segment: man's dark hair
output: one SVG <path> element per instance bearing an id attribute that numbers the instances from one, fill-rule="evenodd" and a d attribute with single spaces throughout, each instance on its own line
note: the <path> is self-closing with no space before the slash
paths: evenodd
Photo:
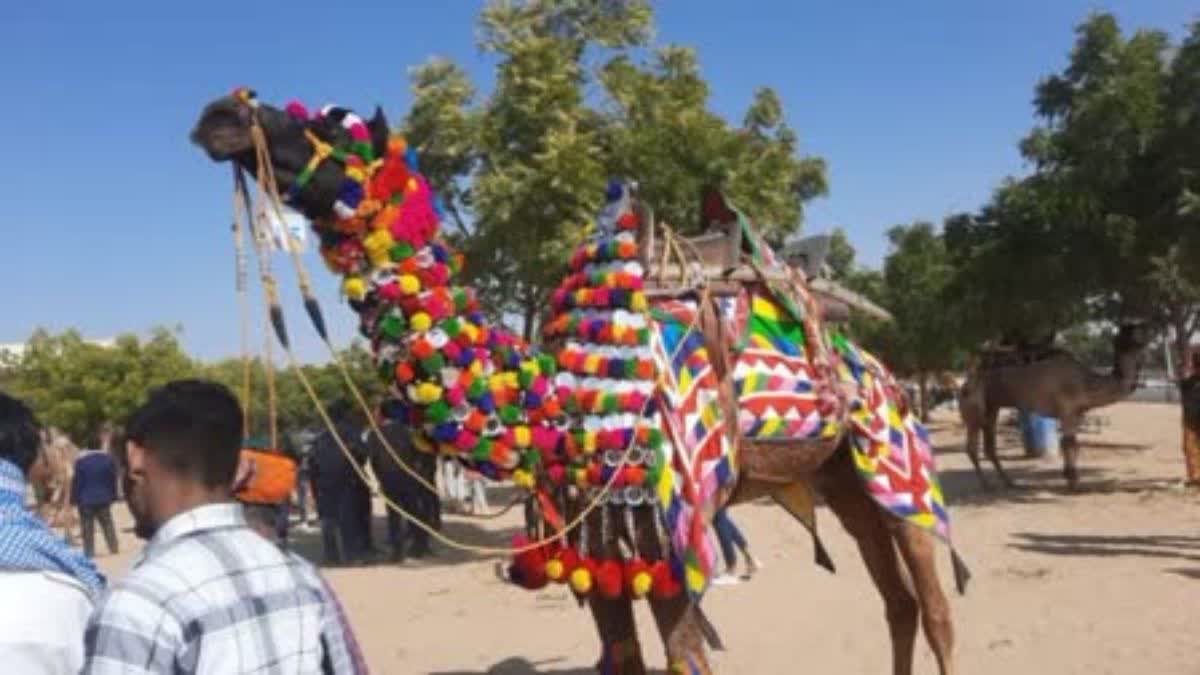
<path id="1" fill-rule="evenodd" d="M 158 460 L 175 473 L 198 481 L 207 487 L 229 486 L 234 479 L 239 460 L 243 428 L 242 411 L 236 398 L 225 386 L 212 382 L 197 380 L 182 380 L 169 383 L 151 392 L 147 402 L 132 415 L 126 426 L 127 438 L 155 455 Z"/>
<path id="2" fill-rule="evenodd" d="M 33 413 L 22 401 L 0 392 L 0 458 L 16 465 L 23 473 L 27 473 L 37 457 L 40 445 L 40 427 Z"/>

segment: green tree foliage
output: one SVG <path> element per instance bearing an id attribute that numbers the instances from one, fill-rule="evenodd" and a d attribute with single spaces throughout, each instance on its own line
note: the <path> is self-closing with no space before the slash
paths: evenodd
<path id="1" fill-rule="evenodd" d="M 205 364 L 191 358 L 182 349 L 177 331 L 156 327 L 145 340 L 133 335 L 120 335 L 110 347 L 87 342 L 74 330 L 55 335 L 42 330 L 33 333 L 22 356 L 7 354 L 0 361 L 0 389 L 27 401 L 43 423 L 65 430 L 76 442 L 85 443 L 106 423 L 122 424 L 152 389 L 174 379 L 198 377 L 217 381 L 229 387 L 240 399 L 245 396 L 243 359 L 233 358 Z M 297 374 L 276 364 L 274 372 L 278 429 L 284 433 L 322 423 Z M 369 404 L 377 403 L 383 392 L 369 352 L 357 342 L 339 356 Z M 339 400 L 358 408 L 343 377 L 333 363 L 301 367 L 325 407 Z M 250 361 L 250 433 L 266 434 L 269 428 L 267 381 L 262 360 L 256 357 Z"/>
<path id="2" fill-rule="evenodd" d="M 1177 47 L 1162 31 L 1141 30 L 1125 36 L 1113 15 L 1094 14 L 1081 23 L 1066 68 L 1043 79 L 1035 90 L 1036 127 L 1020 143 L 1021 154 L 1035 167 L 1032 176 L 1006 182 L 979 214 L 958 216 L 946 224 L 946 241 L 959 272 L 953 286 L 973 310 L 966 325 L 980 339 L 1006 333 L 1034 339 L 1089 318 L 1113 320 L 1150 319 L 1173 326 L 1178 348 L 1187 344 L 1200 322 L 1200 214 L 1193 208 L 1200 164 L 1200 24 L 1195 24 Z"/>
<path id="3" fill-rule="evenodd" d="M 121 335 L 110 348 L 87 342 L 74 330 L 55 335 L 40 329 L 31 337 L 23 354 L 8 364 L 7 386 L 12 394 L 24 400 L 33 408 L 43 424 L 54 426 L 66 431 L 78 442 L 85 442 L 107 421 L 125 419 L 140 403 L 149 389 L 194 373 L 195 364 L 183 351 L 176 331 L 160 328 L 153 331 L 146 341 L 132 335 Z"/>
<path id="4" fill-rule="evenodd" d="M 549 291 L 562 276 L 563 264 L 599 207 L 606 180 L 613 176 L 634 179 L 660 218 L 685 231 L 695 230 L 701 188 L 718 184 L 778 241 L 801 227 L 804 201 L 826 192 L 825 166 L 820 159 L 800 157 L 798 136 L 786 122 L 780 98 L 769 88 L 759 89 L 738 127 L 709 110 L 709 92 L 693 50 L 678 46 L 652 47 L 653 17 L 649 2 L 638 0 L 499 0 L 487 3 L 480 17 L 479 46 L 499 61 L 495 89 L 482 101 L 462 69 L 446 61 L 432 61 L 412 71 L 414 104 L 404 121 L 404 131 L 422 154 L 422 167 L 442 196 L 457 244 L 468 256 L 467 276 L 494 315 L 520 315 L 530 337 Z M 634 57 L 650 48 L 646 63 Z"/>

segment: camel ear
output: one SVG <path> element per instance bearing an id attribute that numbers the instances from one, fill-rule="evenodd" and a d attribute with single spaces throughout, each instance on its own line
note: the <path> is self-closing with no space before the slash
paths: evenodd
<path id="1" fill-rule="evenodd" d="M 386 118 L 381 108 L 377 106 L 374 115 L 367 125 L 370 132 L 373 149 L 376 157 L 384 157 L 386 153 L 390 131 Z"/>

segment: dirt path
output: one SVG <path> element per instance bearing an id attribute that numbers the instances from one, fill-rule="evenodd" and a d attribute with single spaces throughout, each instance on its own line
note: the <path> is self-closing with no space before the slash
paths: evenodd
<path id="1" fill-rule="evenodd" d="M 951 501 L 956 540 L 975 575 L 967 596 L 952 599 L 958 626 L 958 655 L 961 671 L 971 675 L 1066 674 L 1194 675 L 1200 672 L 1200 495 L 1172 487 L 1182 474 L 1177 407 L 1154 404 L 1121 404 L 1101 412 L 1113 423 L 1098 436 L 1088 436 L 1081 461 L 1084 493 L 1065 494 L 1057 461 L 1024 461 L 1011 435 L 1002 442 L 1007 468 L 1027 489 L 1009 493 L 981 494 L 962 449 L 962 434 L 953 414 L 939 415 L 933 427 L 944 484 Z M 436 563 L 325 571 L 345 604 L 375 672 L 509 675 L 590 673 L 599 649 L 589 616 L 561 585 L 535 595 L 503 585 L 493 576 L 493 562 L 441 551 Z M 889 651 L 882 608 L 850 541 L 828 512 L 821 512 L 822 533 L 840 571 L 832 576 L 811 564 L 813 549 L 806 534 L 776 508 L 756 504 L 738 507 L 733 514 L 767 567 L 751 583 L 712 589 L 704 604 L 729 649 L 713 658 L 720 673 L 766 673 L 875 674 L 889 672 Z M 450 533 L 477 542 L 503 543 L 518 517 L 512 514 L 480 529 L 470 522 L 449 517 Z M 647 657 L 658 668 L 665 662 L 645 606 L 637 610 Z M 935 673 L 927 647 L 918 645 L 918 673 Z M 121 575 L 127 555 L 100 560 L 110 574 Z M 945 556 L 942 577 L 950 589 L 949 560 Z"/>

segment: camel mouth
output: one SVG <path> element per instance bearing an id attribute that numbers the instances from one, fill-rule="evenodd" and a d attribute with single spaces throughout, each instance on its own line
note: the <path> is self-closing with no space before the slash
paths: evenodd
<path id="1" fill-rule="evenodd" d="M 250 130 L 244 123 L 242 117 L 236 109 L 221 102 L 217 102 L 207 107 L 190 135 L 191 142 L 203 149 L 213 161 L 227 161 L 242 153 L 249 151 L 253 146 Z"/>

